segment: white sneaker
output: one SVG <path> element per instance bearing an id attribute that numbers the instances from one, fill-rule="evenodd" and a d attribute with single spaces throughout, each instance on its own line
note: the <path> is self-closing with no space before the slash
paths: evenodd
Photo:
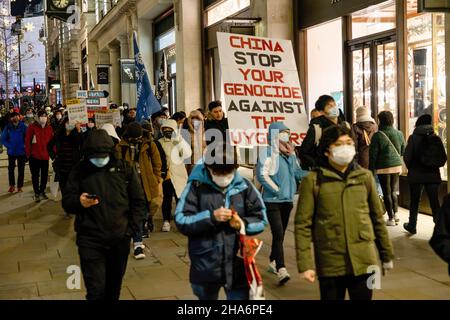
<path id="1" fill-rule="evenodd" d="M 137 247 L 134 249 L 134 257 L 136 260 L 140 260 L 145 258 L 146 256 L 144 252 L 144 248 L 146 248 L 142 245 Z"/>
<path id="2" fill-rule="evenodd" d="M 286 283 L 286 282 L 290 280 L 290 276 L 288 272 L 287 273 L 287 269 L 283 267 L 278 270 L 278 280 L 280 285 L 282 285 Z"/>
<path id="3" fill-rule="evenodd" d="M 171 228 L 170 222 L 168 221 L 164 221 L 163 224 L 162 228 L 162 232 L 170 232 Z"/>
<path id="4" fill-rule="evenodd" d="M 274 259 L 273 261 L 272 261 L 269 263 L 268 272 L 275 274 L 279 274 L 278 273 L 276 269 L 276 263 Z"/>
<path id="5" fill-rule="evenodd" d="M 398 225 L 399 221 L 400 223 L 400 218 L 398 216 L 396 212 L 394 215 L 394 219 L 397 225 Z"/>
<path id="6" fill-rule="evenodd" d="M 395 226 L 397 225 L 394 218 L 390 219 L 388 219 L 386 223 L 387 226 Z"/>

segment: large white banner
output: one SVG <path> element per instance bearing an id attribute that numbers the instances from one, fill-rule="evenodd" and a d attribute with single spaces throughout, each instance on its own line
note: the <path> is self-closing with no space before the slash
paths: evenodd
<path id="1" fill-rule="evenodd" d="M 291 141 L 296 145 L 300 145 L 305 136 L 308 129 L 308 119 L 300 85 L 292 45 L 290 40 L 273 39 L 217 32 L 217 35 L 226 111 L 228 119 L 232 144 L 247 147 L 268 144 L 267 137 L 269 124 L 276 121 L 284 122 L 291 130 Z"/>
<path id="2" fill-rule="evenodd" d="M 116 110 L 104 112 L 99 112 L 95 113 L 95 119 L 97 128 L 101 128 L 104 124 L 109 123 L 113 125 L 115 127 L 121 127 L 121 125 L 120 110 Z"/>

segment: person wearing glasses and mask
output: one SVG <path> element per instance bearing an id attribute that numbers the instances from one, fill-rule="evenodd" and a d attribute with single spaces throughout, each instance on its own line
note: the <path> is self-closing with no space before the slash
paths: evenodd
<path id="1" fill-rule="evenodd" d="M 272 234 L 272 244 L 269 267 L 269 272 L 276 274 L 280 285 L 284 284 L 290 279 L 290 275 L 286 269 L 283 246 L 284 238 L 293 206 L 294 196 L 297 190 L 298 185 L 305 173 L 300 167 L 296 156 L 294 147 L 290 139 L 290 129 L 282 122 L 274 122 L 269 127 L 269 147 L 261 150 L 258 160 L 256 171 L 256 175 L 257 179 L 263 188 L 262 194 L 266 208 Z"/>
<path id="2" fill-rule="evenodd" d="M 321 113 L 319 116 L 311 120 L 307 134 L 299 149 L 299 157 L 301 161 L 301 165 L 304 170 L 310 170 L 314 168 L 318 165 L 317 161 L 318 155 L 318 147 L 321 139 L 322 133 L 325 129 L 333 125 L 341 124 L 342 120 L 340 111 L 333 97 L 326 95 L 321 95 L 315 103 L 315 110 Z"/>
<path id="3" fill-rule="evenodd" d="M 81 269 L 87 291 L 86 300 L 119 300 L 122 280 L 126 270 L 131 238 L 136 235 L 144 221 L 147 212 L 145 196 L 136 168 L 125 161 L 116 158 L 114 154 L 114 142 L 105 130 L 100 129 L 91 132 L 83 147 L 83 158 L 71 171 L 62 202 L 64 210 L 75 214 L 76 243 L 78 247 Z"/>
<path id="4" fill-rule="evenodd" d="M 296 254 L 298 270 L 302 277 L 312 283 L 318 275 L 321 300 L 344 300 L 347 290 L 351 300 L 370 300 L 372 296 L 372 287 L 369 280 L 371 267 L 379 265 L 378 256 L 385 271 L 393 268 L 393 250 L 383 217 L 384 211 L 378 195 L 374 177 L 370 171 L 359 166 L 355 160 L 356 151 L 350 130 L 344 126 L 332 126 L 324 130 L 319 149 L 319 162 L 320 166 L 303 179 L 300 187 L 298 207 L 296 212 L 294 233 L 296 245 Z M 311 250 L 311 242 L 314 248 L 314 265 Z"/>

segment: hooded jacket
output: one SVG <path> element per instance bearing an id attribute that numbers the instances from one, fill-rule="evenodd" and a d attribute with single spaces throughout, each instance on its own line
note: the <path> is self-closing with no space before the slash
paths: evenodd
<path id="1" fill-rule="evenodd" d="M 401 156 L 403 156 L 405 149 L 405 141 L 402 132 L 390 126 L 388 127 L 381 127 L 378 132 L 373 135 L 369 151 L 369 166 L 370 170 L 374 171 L 378 169 L 383 169 L 402 166 L 402 161 Z"/>
<path id="2" fill-rule="evenodd" d="M 229 128 L 228 120 L 225 116 L 220 120 L 216 120 L 212 118 L 208 118 L 205 123 L 205 129 L 206 137 L 209 138 L 207 131 L 211 129 L 219 130 L 222 134 L 222 135 L 224 143 L 227 139 L 227 131 Z M 212 137 L 211 141 L 206 141 L 207 145 L 208 144 L 212 143 L 215 139 L 213 138 Z M 211 136 L 214 137 L 214 135 Z"/>
<path id="3" fill-rule="evenodd" d="M 23 121 L 19 121 L 18 125 L 14 126 L 12 123 L 8 123 L 5 128 L 2 134 L 2 144 L 7 148 L 7 152 L 9 156 L 25 156 L 25 139 L 27 128 Z"/>
<path id="4" fill-rule="evenodd" d="M 422 165 L 420 161 L 420 154 L 424 150 L 420 150 L 420 146 L 423 140 L 426 136 L 430 134 L 434 134 L 434 129 L 432 125 L 423 125 L 416 127 L 412 135 L 409 137 L 404 156 L 405 165 L 407 166 L 408 170 L 408 182 L 411 184 L 440 184 L 442 180 L 441 181 L 440 168 L 433 168 Z"/>
<path id="5" fill-rule="evenodd" d="M 176 137 L 169 140 L 164 137 L 158 140 L 165 153 L 169 172 L 166 179 L 171 179 L 171 180 L 176 192 L 176 196 L 179 198 L 188 180 L 188 176 L 184 161 L 192 156 L 192 150 L 188 143 L 184 140 L 178 132 L 177 124 L 175 120 L 164 120 L 161 130 L 165 127 L 169 127 L 176 133 Z"/>
<path id="6" fill-rule="evenodd" d="M 370 144 L 372 140 L 374 134 L 378 131 L 378 127 L 376 123 L 371 121 L 366 121 L 362 122 L 358 122 L 352 125 L 352 132 L 355 143 L 355 146 L 357 154 L 356 158 L 359 165 L 365 169 L 369 169 L 369 154 Z M 369 141 L 366 141 L 366 136 L 364 132 L 366 132 Z"/>
<path id="7" fill-rule="evenodd" d="M 189 178 L 188 183 L 182 194 L 175 213 L 175 222 L 179 231 L 188 237 L 188 247 L 191 264 L 190 271 L 190 282 L 196 284 L 225 284 L 229 289 L 248 286 L 242 259 L 237 257 L 239 245 L 239 233 L 227 223 L 217 222 L 214 217 L 214 211 L 222 206 L 236 211 L 245 224 L 247 235 L 255 235 L 261 233 L 267 224 L 266 209 L 260 194 L 251 183 L 236 172 L 231 184 L 224 190 L 220 188 L 212 181 L 208 170 L 203 163 L 195 166 Z"/>
<path id="8" fill-rule="evenodd" d="M 47 123 L 45 127 L 43 127 L 37 121 L 29 126 L 26 134 L 25 145 L 26 154 L 27 158 L 33 157 L 35 159 L 40 160 L 44 160 L 49 161 L 49 156 L 47 146 L 50 141 L 53 137 L 53 130 L 51 126 Z"/>
<path id="9" fill-rule="evenodd" d="M 272 145 L 274 142 L 278 141 L 277 137 L 281 131 L 290 129 L 284 123 L 280 122 L 274 122 L 269 127 L 269 133 L 268 137 L 270 146 L 261 151 L 258 159 L 256 171 L 256 176 L 259 182 L 263 187 L 263 198 L 265 203 L 274 203 L 293 202 L 294 198 L 299 182 L 306 173 L 300 167 L 296 155 L 287 156 L 281 153 L 277 147 Z"/>
<path id="10" fill-rule="evenodd" d="M 73 168 L 66 185 L 66 191 L 63 195 L 62 204 L 65 211 L 76 214 L 75 227 L 77 234 L 76 244 L 82 247 L 105 248 L 127 238 L 133 237 L 143 224 L 147 211 L 146 201 L 139 177 L 135 168 L 128 165 L 125 161 L 116 159 L 113 154 L 113 141 L 104 130 L 97 130 L 92 132 L 86 141 L 83 151 L 85 158 Z M 100 200 L 99 204 L 85 209 L 79 201 L 82 193 L 96 194 Z M 106 167 L 98 168 L 89 161 L 89 156 L 109 154 L 110 160 Z"/>

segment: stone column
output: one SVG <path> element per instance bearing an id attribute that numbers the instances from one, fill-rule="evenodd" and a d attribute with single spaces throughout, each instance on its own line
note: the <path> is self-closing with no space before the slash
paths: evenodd
<path id="1" fill-rule="evenodd" d="M 294 13 L 293 15 L 294 9 L 293 0 L 253 0 L 251 6 L 251 17 L 261 17 L 263 20 L 256 25 L 256 36 L 275 38 L 294 40 Z"/>
<path id="2" fill-rule="evenodd" d="M 111 66 L 110 71 L 110 98 L 112 103 L 121 104 L 121 94 L 120 71 L 120 67 L 119 63 L 120 55 L 119 46 L 112 44 L 108 45 L 109 50 L 110 62 Z"/>
<path id="3" fill-rule="evenodd" d="M 202 9 L 200 0 L 191 0 L 188 5 L 186 2 L 177 2 L 175 6 L 176 42 L 176 65 L 177 69 L 176 78 L 177 88 L 176 92 L 177 98 L 177 110 L 180 111 L 184 110 L 188 115 L 193 110 L 203 106 L 202 52 L 203 48 L 201 34 L 203 30 L 201 22 Z"/>
<path id="4" fill-rule="evenodd" d="M 130 59 L 128 35 L 124 34 L 117 37 L 120 43 L 120 58 L 123 59 Z M 130 100 L 130 84 L 124 83 L 121 82 L 122 103 L 127 103 L 131 106 L 129 107 L 134 107 L 134 103 Z M 119 62 L 119 66 L 120 68 L 120 64 Z"/>

